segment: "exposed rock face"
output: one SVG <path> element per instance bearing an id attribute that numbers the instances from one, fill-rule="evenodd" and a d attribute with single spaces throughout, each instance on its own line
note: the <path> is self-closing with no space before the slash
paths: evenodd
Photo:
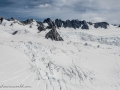
<path id="1" fill-rule="evenodd" d="M 53 27 L 53 23 L 55 23 L 49 18 L 48 18 L 44 20 L 43 23 L 47 23 L 48 25 L 46 29 L 51 29 Z"/>
<path id="2" fill-rule="evenodd" d="M 81 21 L 77 20 L 78 19 L 74 20 L 69 20 L 63 21 L 60 19 L 56 19 L 55 22 L 55 24 L 57 27 L 58 28 L 62 27 L 67 28 L 67 27 L 70 28 L 74 28 L 75 29 L 79 28 L 88 30 L 89 29 L 89 25 L 93 25 L 93 23 L 91 22 L 86 22 L 85 20 Z M 106 29 L 107 28 L 109 24 L 106 22 L 97 22 L 99 23 L 94 23 L 94 27 L 96 28 L 100 28 L 98 27 Z M 47 29 L 51 29 L 53 25 L 53 21 L 49 18 L 48 18 L 46 19 L 45 19 L 43 23 L 47 23 L 49 26 L 48 25 Z"/>
<path id="3" fill-rule="evenodd" d="M 63 21 L 63 26 L 64 28 L 68 27 L 72 27 L 71 21 L 69 20 L 65 20 L 67 21 Z"/>
<path id="4" fill-rule="evenodd" d="M 64 21 L 60 19 L 55 19 L 57 20 L 53 21 L 49 18 L 46 19 L 42 22 L 38 22 L 40 21 L 36 22 L 39 24 L 37 25 L 38 27 L 39 32 L 43 31 L 47 29 L 53 29 L 53 28 L 55 25 L 57 29 L 58 27 L 58 29 L 62 27 L 67 28 L 74 28 L 75 29 L 80 28 L 86 30 L 88 30 L 90 25 L 92 25 L 96 28 L 100 28 L 98 27 L 102 28 L 107 29 L 107 28 L 109 24 L 106 22 L 97 22 L 99 23 L 86 22 L 85 20 L 81 21 L 80 21 L 77 19 L 72 20 L 68 20 Z M 32 19 L 28 19 L 24 21 L 21 21 L 21 23 L 18 22 L 18 24 L 23 25 L 31 24 L 35 21 Z M 10 18 L 10 19 L 7 20 L 9 21 L 15 21 L 15 19 L 14 18 Z M 45 27 L 43 23 L 47 23 L 48 25 L 45 29 Z M 29 27 L 32 28 L 32 26 Z"/>
<path id="5" fill-rule="evenodd" d="M 84 20 L 81 22 L 83 26 L 82 25 L 81 29 L 89 29 L 89 26 L 88 26 L 86 21 Z"/>
<path id="6" fill-rule="evenodd" d="M 73 20 L 71 21 L 72 25 L 72 26 L 74 29 L 82 27 L 81 26 L 81 22 L 78 20 Z"/>
<path id="7" fill-rule="evenodd" d="M 20 25 L 22 25 L 24 24 L 20 22 L 16 19 L 12 17 L 6 20 L 11 21 L 13 21 L 10 26 L 12 26 L 16 23 Z"/>
<path id="8" fill-rule="evenodd" d="M 32 28 L 32 26 L 31 24 L 29 28 Z"/>
<path id="9" fill-rule="evenodd" d="M 35 21 L 32 19 L 28 19 L 24 21 L 21 21 L 21 23 L 26 24 L 24 25 L 30 24 Z"/>
<path id="10" fill-rule="evenodd" d="M 47 38 L 49 38 L 56 41 L 63 41 L 62 37 L 60 36 L 56 29 L 56 27 L 54 23 L 53 24 L 52 29 L 46 34 L 45 38 L 49 39 Z"/>
<path id="11" fill-rule="evenodd" d="M 119 26 L 116 24 L 111 24 L 114 26 Z"/>
<path id="12" fill-rule="evenodd" d="M 56 26 L 59 28 L 63 26 L 65 28 L 69 27 L 70 28 L 74 28 L 75 29 L 80 27 L 81 25 L 80 21 L 78 20 L 74 20 L 70 21 L 70 20 L 63 21 L 60 19 L 56 19 L 55 22 Z"/>
<path id="13" fill-rule="evenodd" d="M 106 29 L 107 29 L 107 26 L 110 25 L 106 22 L 97 22 L 99 23 L 95 23 L 94 26 L 95 28 L 99 28 L 100 27 Z"/>
<path id="14" fill-rule="evenodd" d="M 2 17 L 0 17 L 0 25 L 2 23 L 4 18 Z"/>
<path id="15" fill-rule="evenodd" d="M 18 31 L 16 31 L 11 34 L 14 35 L 18 33 Z"/>
<path id="16" fill-rule="evenodd" d="M 38 24 L 38 28 L 39 32 L 44 31 L 46 30 L 42 22 L 37 22 Z"/>
<path id="17" fill-rule="evenodd" d="M 89 26 L 88 26 L 86 21 L 84 20 L 85 21 L 73 20 L 69 21 L 71 20 L 62 21 L 61 19 L 57 19 L 56 18 L 55 23 L 58 28 L 62 27 L 67 28 L 67 27 L 76 29 L 76 28 L 89 29 Z M 81 28 L 81 26 L 82 26 L 82 27 Z"/>
<path id="18" fill-rule="evenodd" d="M 86 22 L 90 25 L 93 25 L 93 23 L 91 22 Z"/>
<path id="19" fill-rule="evenodd" d="M 119 28 L 120 26 L 120 25 L 118 26 Z"/>
<path id="20" fill-rule="evenodd" d="M 63 26 L 63 21 L 60 19 L 56 19 L 55 22 L 56 26 L 59 28 Z"/>
<path id="21" fill-rule="evenodd" d="M 12 17 L 6 20 L 10 21 L 14 21 L 16 20 Z"/>

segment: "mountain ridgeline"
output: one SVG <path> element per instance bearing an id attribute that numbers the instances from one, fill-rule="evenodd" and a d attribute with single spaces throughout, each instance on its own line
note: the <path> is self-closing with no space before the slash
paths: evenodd
<path id="1" fill-rule="evenodd" d="M 52 40 L 59 41 L 63 41 L 63 39 L 59 34 L 56 29 L 57 27 L 58 29 L 62 27 L 67 28 L 72 28 L 76 29 L 80 28 L 84 30 L 89 30 L 89 26 L 92 25 L 94 25 L 95 28 L 101 28 L 108 29 L 106 28 L 110 25 L 106 22 L 97 22 L 99 23 L 86 22 L 85 20 L 81 21 L 77 20 L 68 20 L 64 21 L 60 19 L 55 19 L 57 20 L 53 21 L 49 18 L 46 19 L 42 22 L 37 21 L 38 25 L 38 28 L 39 32 L 43 31 L 47 29 L 52 29 L 46 34 L 45 38 L 48 38 L 46 39 L 50 38 Z M 33 20 L 33 19 L 28 19 L 28 20 L 21 22 L 25 24 L 29 24 L 34 21 Z M 44 23 L 47 23 L 48 25 L 46 28 L 44 25 Z"/>
<path id="2" fill-rule="evenodd" d="M 64 21 L 60 19 L 55 19 L 57 20 L 53 21 L 49 18 L 45 19 L 43 22 L 37 21 L 39 28 L 38 26 L 38 30 L 42 31 L 46 29 L 50 29 L 54 26 L 51 25 L 55 25 L 57 27 L 55 28 L 59 28 L 58 29 L 62 27 L 67 28 L 74 28 L 75 29 L 80 28 L 85 30 L 89 30 L 89 25 L 92 25 L 96 28 L 101 28 L 108 29 L 106 28 L 110 25 L 106 22 L 96 22 L 98 23 L 86 22 L 85 20 L 81 21 L 77 20 L 79 19 L 73 20 L 68 20 Z M 33 20 L 35 19 L 28 19 L 24 21 L 21 21 L 21 23 L 26 24 L 24 25 L 30 24 L 35 21 Z M 45 29 L 44 23 L 47 23 L 48 25 Z"/>
<path id="3" fill-rule="evenodd" d="M 95 28 L 100 28 L 98 27 L 106 29 L 108 29 L 106 28 L 110 25 L 106 22 L 97 22 L 99 23 L 86 22 L 85 20 L 81 21 L 77 20 L 79 19 L 73 20 L 68 20 L 64 21 L 60 19 L 55 19 L 57 20 L 53 21 L 49 18 L 46 19 L 42 22 L 44 23 L 48 23 L 49 27 L 46 28 L 51 28 L 51 23 L 55 23 L 56 27 L 59 28 L 63 27 L 66 28 L 72 28 L 76 29 L 79 28 L 89 30 L 89 25 L 94 25 Z"/>
<path id="4" fill-rule="evenodd" d="M 36 21 L 33 19 L 28 19 L 24 21 L 19 21 L 15 19 L 13 17 L 9 19 L 6 20 L 9 21 L 14 21 L 11 25 L 12 27 L 13 23 L 17 23 L 21 25 L 30 25 L 30 28 L 32 28 L 33 22 L 36 22 L 37 24 L 37 28 L 39 32 L 38 33 L 42 32 L 40 31 L 45 31 L 46 29 L 50 29 L 50 31 L 46 34 L 45 38 L 49 39 L 47 38 L 49 38 L 56 41 L 63 41 L 62 37 L 60 37 L 59 32 L 58 34 L 57 29 L 59 29 L 63 27 L 64 28 L 70 28 L 79 29 L 79 28 L 83 30 L 89 30 L 91 25 L 92 26 L 95 28 L 102 28 L 107 29 L 109 25 L 107 22 L 96 22 L 98 23 L 86 22 L 85 20 L 81 21 L 77 19 L 72 20 L 68 20 L 64 21 L 60 19 L 57 19 L 53 21 L 49 18 L 45 19 L 43 22 L 37 21 Z M 1 24 L 3 20 L 3 19 L 1 16 Z M 14 36 L 17 32 L 14 34 L 13 34 Z M 48 25 L 45 25 L 46 24 Z"/>

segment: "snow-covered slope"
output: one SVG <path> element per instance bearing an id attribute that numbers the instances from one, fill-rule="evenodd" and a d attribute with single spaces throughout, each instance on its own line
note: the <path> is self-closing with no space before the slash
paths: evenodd
<path id="1" fill-rule="evenodd" d="M 13 86 L 18 86 L 22 84 L 26 86 L 31 86 L 28 88 L 15 88 L 15 90 L 19 90 L 19 89 L 24 90 L 24 89 L 29 90 L 119 90 L 120 88 L 120 28 L 110 25 L 108 29 L 102 29 L 100 28 L 96 29 L 92 26 L 88 26 L 91 28 L 88 30 L 76 29 L 76 30 L 69 28 L 63 28 L 57 29 L 57 30 L 61 36 L 64 40 L 65 41 L 53 41 L 49 39 L 45 39 L 45 37 L 46 33 L 50 31 L 48 30 L 38 33 L 37 27 L 37 23 L 35 21 L 32 25 L 32 28 L 30 28 L 30 24 L 26 25 L 22 25 L 18 23 L 13 23 L 14 22 L 12 21 L 8 21 L 4 20 L 2 24 L 0 26 L 0 85 Z M 16 31 L 18 31 L 17 35 L 12 35 L 12 33 Z M 6 88 L 4 89 L 7 90 L 14 90 L 13 88 Z M 4 88 L 0 88 L 0 90 L 3 90 Z"/>

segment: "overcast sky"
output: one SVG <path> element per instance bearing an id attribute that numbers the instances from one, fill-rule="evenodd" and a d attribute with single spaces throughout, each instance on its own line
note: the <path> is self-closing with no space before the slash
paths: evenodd
<path id="1" fill-rule="evenodd" d="M 0 16 L 2 16 L 6 18 L 8 18 L 12 17 L 16 18 L 20 20 L 28 19 L 29 18 L 33 18 L 39 21 L 41 21 L 44 19 L 49 17 L 50 18 L 53 20 L 57 18 L 65 20 L 68 19 L 76 19 L 89 21 L 93 22 L 106 21 L 110 23 L 114 23 L 118 24 L 119 23 L 120 25 L 120 0 L 0 0 Z"/>

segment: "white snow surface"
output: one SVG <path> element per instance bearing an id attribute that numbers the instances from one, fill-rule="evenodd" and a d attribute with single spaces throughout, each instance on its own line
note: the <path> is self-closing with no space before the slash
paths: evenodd
<path id="1" fill-rule="evenodd" d="M 46 33 L 50 31 L 48 30 L 38 33 L 37 27 L 37 23 L 35 21 L 32 25 L 32 28 L 30 28 L 30 25 L 23 25 L 19 22 L 15 23 L 11 21 L 4 20 L 0 27 L 0 90 L 120 90 L 120 28 L 110 25 L 108 29 L 104 29 L 100 28 L 96 29 L 91 25 L 89 30 L 76 29 L 68 28 L 61 28 L 57 30 L 60 35 L 65 41 L 53 41 L 49 39 L 45 39 Z M 2 88 L 2 85 L 7 86 L 17 86 L 22 85 L 31 87 L 27 88 Z M 11 34 L 15 31 L 19 31 L 15 36 Z"/>

